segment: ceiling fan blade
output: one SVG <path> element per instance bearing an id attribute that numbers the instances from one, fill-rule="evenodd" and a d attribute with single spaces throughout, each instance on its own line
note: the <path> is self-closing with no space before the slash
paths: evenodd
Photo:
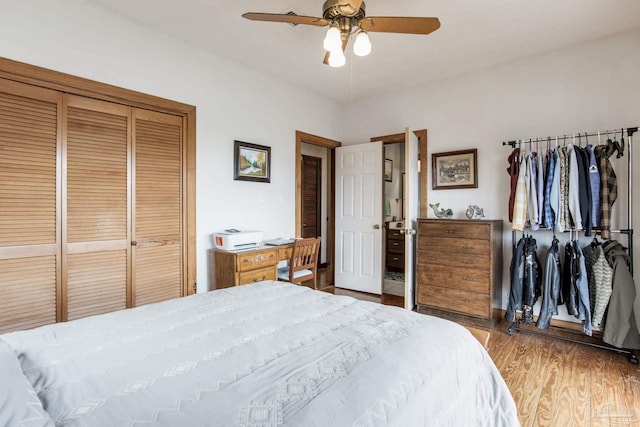
<path id="1" fill-rule="evenodd" d="M 407 34 L 428 34 L 440 28 L 440 22 L 438 18 L 424 17 L 366 17 L 360 21 L 359 26 L 363 31 L 372 32 L 402 33 Z"/>
<path id="2" fill-rule="evenodd" d="M 328 62 L 330 53 L 331 52 L 327 51 L 326 50 L 323 62 L 323 64 L 327 65 L 330 63 Z M 344 39 L 343 37 L 342 44 L 342 49 L 345 53 L 349 38 Z"/>
<path id="3" fill-rule="evenodd" d="M 277 22 L 293 24 L 298 24 L 320 26 L 325 26 L 329 24 L 329 22 L 323 18 L 316 17 L 282 14 L 260 13 L 250 13 L 252 12 L 241 15 L 243 17 L 250 20 L 270 22 Z"/>
<path id="4" fill-rule="evenodd" d="M 345 15 L 350 17 L 358 14 L 363 2 L 362 0 L 336 0 L 341 12 Z"/>

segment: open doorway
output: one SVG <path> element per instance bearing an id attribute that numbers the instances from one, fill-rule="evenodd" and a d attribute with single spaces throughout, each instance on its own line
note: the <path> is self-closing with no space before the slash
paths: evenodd
<path id="1" fill-rule="evenodd" d="M 427 197 L 427 130 L 422 130 L 411 133 L 408 129 L 404 133 L 371 138 L 372 142 L 383 141 L 385 177 L 382 198 L 384 206 L 384 231 L 382 257 L 381 262 L 384 274 L 382 290 L 384 295 L 392 295 L 405 298 L 407 307 L 413 307 L 415 268 L 415 229 L 418 216 L 426 217 Z M 410 145 L 404 146 L 410 141 Z"/>
<path id="2" fill-rule="evenodd" d="M 296 237 L 304 237 L 309 234 L 320 233 L 316 235 L 321 236 L 321 247 L 319 262 L 324 271 L 323 281 L 325 285 L 332 285 L 334 281 L 334 261 L 335 247 L 334 243 L 335 223 L 335 206 L 334 202 L 335 182 L 334 170 L 335 166 L 335 148 L 340 147 L 342 143 L 330 139 L 302 132 L 296 130 Z"/>

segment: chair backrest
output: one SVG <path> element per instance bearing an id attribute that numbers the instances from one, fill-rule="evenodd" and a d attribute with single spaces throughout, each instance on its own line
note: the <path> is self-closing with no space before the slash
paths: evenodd
<path id="1" fill-rule="evenodd" d="M 289 263 L 290 282 L 293 278 L 296 271 L 305 270 L 311 270 L 314 276 L 316 275 L 318 254 L 320 245 L 320 238 L 304 238 L 306 239 L 295 240 L 293 245 L 292 254 Z"/>

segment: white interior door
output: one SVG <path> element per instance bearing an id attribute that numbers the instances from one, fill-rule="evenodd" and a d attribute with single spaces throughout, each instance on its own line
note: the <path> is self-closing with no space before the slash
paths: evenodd
<path id="1" fill-rule="evenodd" d="M 411 310 L 415 307 L 415 271 L 416 267 L 415 254 L 415 245 L 417 225 L 417 220 L 419 216 L 419 203 L 420 199 L 419 194 L 419 173 L 418 168 L 419 152 L 419 141 L 413 132 L 406 128 L 405 131 L 405 181 L 403 198 L 405 218 L 405 308 Z"/>
<path id="2" fill-rule="evenodd" d="M 336 222 L 335 248 L 336 252 L 335 287 L 371 293 L 380 295 L 382 291 L 383 267 L 382 262 L 382 238 L 383 208 L 382 204 L 383 184 L 383 157 L 382 142 L 375 142 L 336 148 L 336 192 L 335 196 Z"/>

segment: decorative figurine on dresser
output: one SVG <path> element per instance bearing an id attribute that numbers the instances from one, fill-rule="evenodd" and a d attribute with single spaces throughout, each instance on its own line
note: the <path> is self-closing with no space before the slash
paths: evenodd
<path id="1" fill-rule="evenodd" d="M 502 293 L 501 285 L 502 273 L 502 220 L 486 220 L 482 219 L 466 220 L 434 219 L 418 219 L 417 255 L 417 299 L 419 312 L 434 315 L 467 324 L 492 328 L 500 316 Z"/>

